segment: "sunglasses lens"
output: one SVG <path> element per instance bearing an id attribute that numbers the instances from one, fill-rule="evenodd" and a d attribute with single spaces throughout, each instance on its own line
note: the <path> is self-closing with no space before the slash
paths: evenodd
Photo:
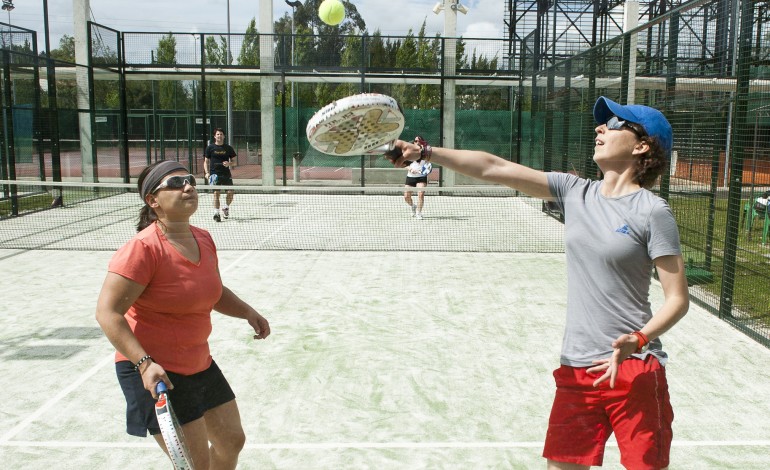
<path id="1" fill-rule="evenodd" d="M 186 184 L 190 184 L 192 186 L 196 186 L 196 182 L 193 175 L 186 175 L 182 176 L 174 176 L 169 178 L 166 182 L 167 187 L 173 189 L 179 189 L 183 188 Z"/>
<path id="2" fill-rule="evenodd" d="M 618 130 L 622 128 L 625 123 L 625 121 L 620 120 L 615 116 L 614 116 L 608 120 L 606 124 L 607 128 L 611 130 Z"/>

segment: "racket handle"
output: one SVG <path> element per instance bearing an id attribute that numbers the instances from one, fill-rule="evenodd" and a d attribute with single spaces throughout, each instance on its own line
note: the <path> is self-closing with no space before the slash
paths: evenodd
<path id="1" fill-rule="evenodd" d="M 393 150 L 395 146 L 395 141 L 392 141 L 372 149 L 364 152 L 365 154 L 370 155 L 380 155 L 385 154 L 389 151 Z"/>
<path id="2" fill-rule="evenodd" d="M 162 381 L 157 384 L 156 385 L 156 393 L 158 394 L 165 393 L 167 392 L 167 388 L 166 384 Z"/>

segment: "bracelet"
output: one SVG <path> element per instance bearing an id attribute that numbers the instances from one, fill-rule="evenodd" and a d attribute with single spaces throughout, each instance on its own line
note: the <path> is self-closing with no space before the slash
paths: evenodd
<path id="1" fill-rule="evenodd" d="M 643 333 L 640 331 L 635 331 L 630 334 L 636 336 L 638 340 L 638 345 L 636 353 L 640 353 L 644 351 L 646 346 L 649 344 L 649 340 L 647 336 Z"/>
<path id="2" fill-rule="evenodd" d="M 432 147 L 428 144 L 426 140 L 419 136 L 415 136 L 414 143 L 420 147 L 420 151 L 421 159 L 425 160 L 425 161 L 429 162 L 432 155 Z"/>
<path id="3" fill-rule="evenodd" d="M 427 143 L 422 147 L 421 148 L 421 157 L 428 162 L 429 162 L 432 155 L 432 147 L 428 144 Z"/>
<path id="4" fill-rule="evenodd" d="M 145 355 L 136 363 L 134 367 L 135 371 L 139 371 L 139 368 L 141 365 L 142 364 L 148 360 L 153 360 L 153 358 L 149 355 Z"/>

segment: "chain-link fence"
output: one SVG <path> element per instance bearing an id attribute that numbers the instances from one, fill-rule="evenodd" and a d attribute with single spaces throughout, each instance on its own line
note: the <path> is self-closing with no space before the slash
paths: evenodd
<path id="1" fill-rule="evenodd" d="M 663 111 L 674 128 L 674 150 L 669 174 L 663 178 L 657 190 L 668 200 L 678 220 L 692 297 L 758 338 L 770 338 L 770 276 L 767 213 L 754 208 L 754 200 L 770 187 L 768 140 L 770 85 L 763 77 L 767 70 L 767 23 L 754 20 L 766 6 L 764 2 L 743 2 L 734 29 L 736 47 L 726 47 L 731 36 L 714 14 L 721 6 L 715 1 L 692 2 L 630 32 L 524 78 L 532 87 L 527 92 L 529 113 L 521 112 L 522 126 L 532 130 L 523 136 L 521 154 L 536 162 L 540 156 L 545 170 L 568 171 L 594 178 L 598 172 L 590 157 L 594 146 L 591 107 L 600 95 L 618 101 L 649 105 Z"/>

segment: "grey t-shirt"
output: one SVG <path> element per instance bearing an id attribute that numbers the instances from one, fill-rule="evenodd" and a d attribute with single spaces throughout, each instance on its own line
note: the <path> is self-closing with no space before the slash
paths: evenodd
<path id="1" fill-rule="evenodd" d="M 561 355 L 561 364 L 577 367 L 591 366 L 593 360 L 610 358 L 612 351 L 611 343 L 620 336 L 642 328 L 653 317 L 648 297 L 654 258 L 681 254 L 678 230 L 673 214 L 665 200 L 644 189 L 616 198 L 605 197 L 600 192 L 603 182 L 583 179 L 566 173 L 548 173 L 547 177 L 551 192 L 564 215 L 568 281 L 567 316 Z M 658 338 L 650 342 L 648 353 L 653 353 L 664 365 L 667 357 Z"/>

